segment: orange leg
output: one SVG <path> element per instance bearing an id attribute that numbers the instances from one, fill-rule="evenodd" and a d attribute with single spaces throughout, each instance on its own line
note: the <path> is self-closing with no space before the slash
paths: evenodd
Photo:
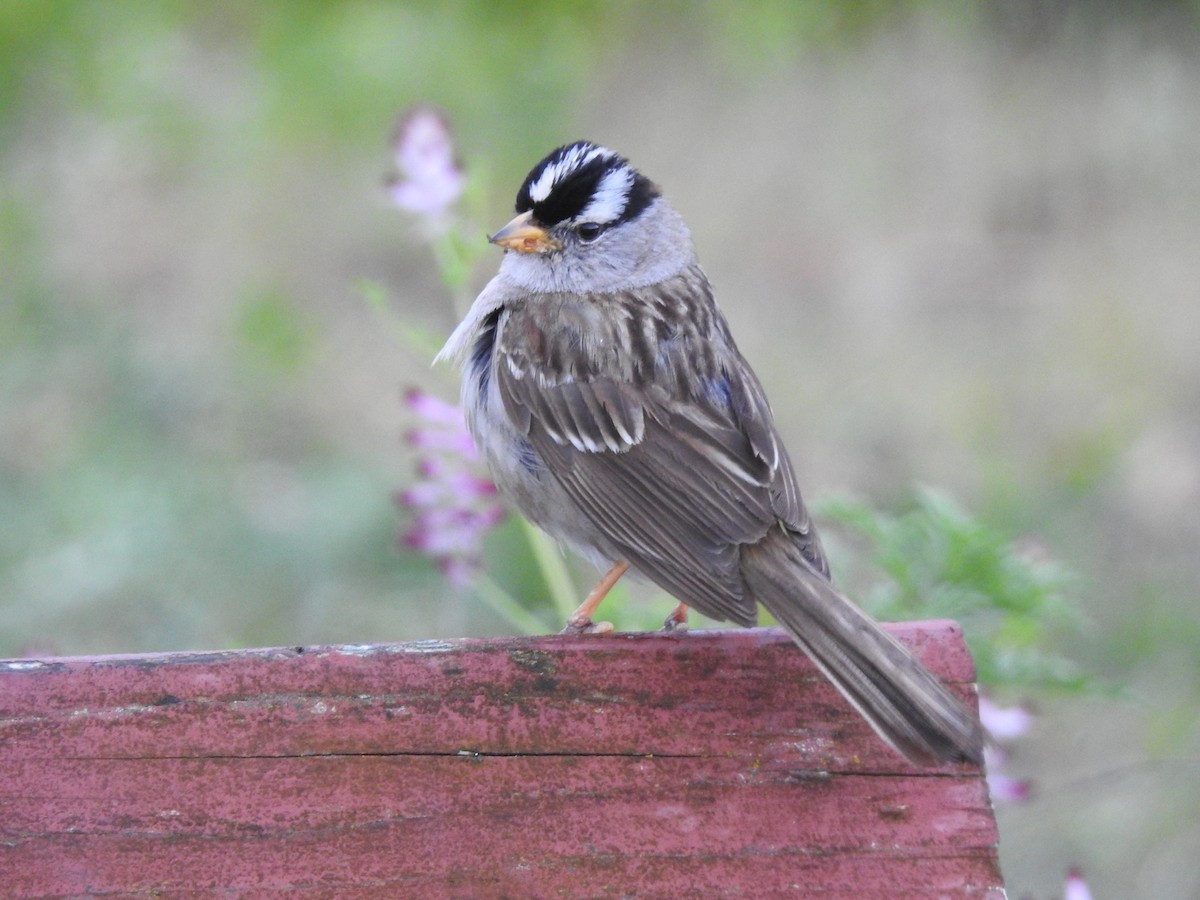
<path id="1" fill-rule="evenodd" d="M 599 633 L 611 632 L 613 628 L 612 624 L 607 622 L 593 623 L 592 616 L 605 597 L 620 578 L 629 569 L 629 563 L 619 560 L 609 569 L 579 607 L 570 616 L 566 626 L 561 633 L 566 634 Z"/>
<path id="2" fill-rule="evenodd" d="M 682 632 L 688 630 L 688 611 L 689 607 L 684 603 L 680 602 L 674 610 L 669 615 L 664 622 L 662 631 L 671 632 L 677 631 Z"/>

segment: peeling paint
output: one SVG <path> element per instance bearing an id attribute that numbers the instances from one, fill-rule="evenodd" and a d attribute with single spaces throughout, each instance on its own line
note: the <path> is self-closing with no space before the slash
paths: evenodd
<path id="1" fill-rule="evenodd" d="M 0 665 L 0 801 L 7 831 L 0 844 L 6 886 L 31 896 L 205 894 L 217 885 L 266 892 L 291 890 L 383 896 L 592 896 L 638 886 L 664 896 L 721 895 L 752 884 L 756 895 L 777 895 L 802 882 L 805 893 L 833 896 L 1003 896 L 987 789 L 979 770 L 966 765 L 916 771 L 890 752 L 780 631 L 758 630 L 594 642 L 560 637 L 309 648 L 66 660 L 32 669 Z M 893 629 L 907 643 L 919 638 L 927 664 L 970 700 L 970 663 L 960 637 L 929 624 Z"/>

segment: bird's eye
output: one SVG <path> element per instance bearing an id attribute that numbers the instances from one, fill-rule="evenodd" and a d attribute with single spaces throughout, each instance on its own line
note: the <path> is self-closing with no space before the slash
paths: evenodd
<path id="1" fill-rule="evenodd" d="M 593 222 L 585 222 L 577 226 L 576 230 L 580 240 L 586 243 L 590 243 L 596 240 L 602 233 L 604 229 L 600 224 Z"/>

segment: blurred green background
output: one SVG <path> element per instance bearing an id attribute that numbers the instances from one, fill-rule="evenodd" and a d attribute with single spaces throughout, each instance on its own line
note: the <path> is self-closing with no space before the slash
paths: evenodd
<path id="1" fill-rule="evenodd" d="M 1059 649 L 1125 694 L 1036 698 L 1041 724 L 1017 748 L 1009 769 L 1035 781 L 1030 803 L 998 809 L 1010 896 L 1058 897 L 1066 867 L 1082 866 L 1098 898 L 1200 897 L 1200 350 L 1200 30 L 1196 3 L 726 3 L 45 2 L 7 0 L 0 16 L 0 655 L 97 653 L 503 633 L 507 625 L 476 600 L 450 589 L 425 559 L 393 548 L 404 519 L 389 497 L 412 480 L 402 389 L 415 384 L 454 398 L 457 380 L 397 337 L 393 320 L 443 336 L 458 315 L 411 223 L 384 199 L 392 121 L 411 102 L 433 101 L 452 117 L 483 229 L 504 222 L 523 174 L 553 145 L 586 136 L 627 154 L 683 212 L 742 348 L 764 380 L 810 499 L 842 492 L 887 507 L 920 482 L 946 489 L 993 527 L 1028 538 L 1081 573 L 1076 600 L 1091 626 Z M 497 569 L 518 539 L 511 525 L 491 548 Z M 365 298 L 364 283 L 386 291 L 387 317 Z M 472 289 L 495 270 L 487 255 Z M 647 594 L 659 618 L 670 604 Z"/>

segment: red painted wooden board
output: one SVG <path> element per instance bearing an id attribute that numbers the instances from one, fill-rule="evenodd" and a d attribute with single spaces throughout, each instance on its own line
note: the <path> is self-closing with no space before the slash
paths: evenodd
<path id="1" fill-rule="evenodd" d="M 884 746 L 788 639 L 776 629 L 663 634 L 476 640 L 0 662 L 0 894 L 6 897 L 300 892 L 309 897 L 685 897 L 1003 897 L 993 818 L 982 773 L 968 764 L 916 770 Z M 926 621 L 890 629 L 972 703 L 972 664 L 954 623 Z"/>

